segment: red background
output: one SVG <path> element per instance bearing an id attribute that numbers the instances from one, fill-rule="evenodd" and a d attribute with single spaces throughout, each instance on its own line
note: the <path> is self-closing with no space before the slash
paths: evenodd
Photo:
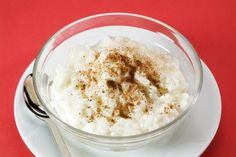
<path id="1" fill-rule="evenodd" d="M 234 72 L 236 65 L 235 55 L 236 37 L 236 0 L 144 0 L 72 0 L 68 1 L 56 0 L 0 0 L 0 157 L 31 157 L 33 156 L 22 140 L 16 128 L 13 112 L 13 101 L 16 87 L 21 76 L 25 69 L 34 58 L 39 50 L 48 38 L 56 31 L 63 26 L 82 17 L 105 12 L 128 12 L 141 14 L 156 18 L 172 26 L 184 34 L 190 41 L 196 49 L 201 57 L 209 67 L 215 76 L 220 88 L 222 96 L 222 106 L 223 108 L 222 117 L 219 129 L 214 139 L 202 156 L 203 157 L 211 157 L 236 156 L 235 148 L 236 142 L 236 138 L 235 134 L 236 130 L 236 116 L 233 109 L 236 105 L 234 100 L 235 96 L 235 84 L 236 76 Z"/>

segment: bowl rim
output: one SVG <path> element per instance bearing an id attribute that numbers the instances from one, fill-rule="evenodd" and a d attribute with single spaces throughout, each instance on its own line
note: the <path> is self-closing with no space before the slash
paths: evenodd
<path id="1" fill-rule="evenodd" d="M 49 38 L 40 50 L 38 54 L 37 55 L 33 68 L 33 83 L 36 93 L 41 104 L 44 109 L 49 116 L 51 118 L 59 122 L 64 129 L 68 131 L 68 128 L 71 133 L 72 133 L 84 135 L 88 138 L 92 139 L 97 138 L 105 140 L 118 140 L 118 141 L 122 139 L 136 140 L 142 137 L 150 137 L 151 135 L 155 136 L 158 133 L 172 126 L 183 118 L 191 109 L 193 105 L 196 101 L 198 96 L 199 96 L 202 86 L 203 78 L 203 74 L 202 65 L 199 57 L 196 51 L 188 40 L 179 32 L 177 30 L 161 21 L 154 18 L 138 14 L 122 12 L 108 12 L 106 13 L 96 14 L 91 16 L 85 17 L 77 20 L 71 23 L 66 25 L 60 29 Z M 165 27 L 169 29 L 175 33 L 175 36 L 177 36 L 183 40 L 191 49 L 193 53 L 194 59 L 195 57 L 197 67 L 199 70 L 199 80 L 197 83 L 197 90 L 194 96 L 194 98 L 188 107 L 175 118 L 175 119 L 160 127 L 151 131 L 139 134 L 126 136 L 109 136 L 90 133 L 74 127 L 61 120 L 57 115 L 53 113 L 48 109 L 41 96 L 38 88 L 37 87 L 37 73 L 38 63 L 46 47 L 52 42 L 54 38 L 68 28 L 78 23 L 95 18 L 103 16 L 115 16 L 113 15 L 126 16 L 131 16 L 144 19 L 147 20 L 160 24 Z"/>

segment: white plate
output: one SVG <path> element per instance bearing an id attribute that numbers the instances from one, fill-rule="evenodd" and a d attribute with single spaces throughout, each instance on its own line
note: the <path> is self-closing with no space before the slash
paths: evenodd
<path id="1" fill-rule="evenodd" d="M 158 147 L 154 144 L 146 146 L 140 149 L 129 151 L 119 152 L 103 151 L 87 147 L 82 145 L 80 150 L 74 150 L 70 148 L 73 156 L 77 157 L 81 156 L 86 157 L 90 156 L 103 157 L 118 157 L 122 156 L 131 157 L 163 157 L 161 156 L 168 157 L 197 157 L 205 150 L 212 140 L 218 128 L 220 120 L 221 114 L 221 99 L 219 89 L 215 80 L 212 74 L 206 65 L 203 62 L 203 72 L 204 76 L 203 87 L 197 103 L 194 107 L 190 114 L 188 119 L 186 119 L 178 131 L 170 141 L 166 144 L 160 147 Z M 16 91 L 14 102 L 14 112 L 16 124 L 19 132 L 21 136 L 25 143 L 32 152 L 38 157 L 60 157 L 57 148 L 54 143 L 53 139 L 47 127 L 44 122 L 38 119 L 27 109 L 23 99 L 23 83 L 25 78 L 28 74 L 32 72 L 33 61 L 26 70 L 21 78 Z"/>

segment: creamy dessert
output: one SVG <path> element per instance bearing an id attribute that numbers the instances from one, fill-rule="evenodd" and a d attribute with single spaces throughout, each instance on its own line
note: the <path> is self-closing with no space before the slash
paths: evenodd
<path id="1" fill-rule="evenodd" d="M 59 117 L 64 121 L 74 127 L 90 133 L 109 136 L 126 136 L 144 133 L 158 128 L 168 123 L 176 118 L 180 113 L 184 111 L 188 104 L 187 83 L 179 68 L 178 61 L 166 53 L 161 51 L 157 48 L 149 48 L 143 44 L 124 37 L 108 37 L 93 45 L 81 45 L 70 50 L 70 58 L 67 66 L 56 69 L 56 73 L 50 90 L 52 103 L 50 103 L 52 108 Z"/>

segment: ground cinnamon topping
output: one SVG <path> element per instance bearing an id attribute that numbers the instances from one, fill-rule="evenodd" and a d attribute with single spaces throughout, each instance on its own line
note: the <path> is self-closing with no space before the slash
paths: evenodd
<path id="1" fill-rule="evenodd" d="M 111 88 L 116 89 L 117 87 L 117 83 L 115 81 L 111 80 L 107 80 L 107 82 L 106 82 L 108 87 Z"/>
<path id="2" fill-rule="evenodd" d="M 134 108 L 134 106 L 132 103 L 120 104 L 119 102 L 113 111 L 112 116 L 119 116 L 126 119 L 126 118 L 130 118 L 131 117 L 130 112 L 131 114 Z"/>
<path id="3" fill-rule="evenodd" d="M 79 82 L 78 85 L 79 89 L 83 91 L 86 90 L 86 86 L 90 86 L 92 82 L 97 83 L 98 78 L 97 73 L 104 70 L 110 74 L 116 80 L 106 80 L 106 84 L 109 91 L 109 96 L 117 100 L 118 100 L 116 106 L 113 111 L 112 117 L 107 118 L 110 122 L 114 122 L 115 117 L 130 118 L 135 106 L 140 105 L 140 101 L 145 98 L 147 103 L 144 112 L 146 113 L 152 110 L 153 101 L 151 97 L 149 92 L 148 87 L 144 86 L 142 83 L 135 79 L 136 72 L 143 73 L 153 86 L 155 86 L 158 92 L 158 97 L 167 93 L 167 89 L 160 86 L 160 76 L 158 72 L 154 67 L 153 61 L 147 57 L 140 56 L 136 53 L 134 48 L 127 47 L 123 48 L 118 48 L 110 49 L 108 54 L 104 62 L 97 65 L 92 69 L 85 71 L 80 71 L 78 75 L 82 75 L 89 80 L 86 84 Z M 98 107 L 95 113 L 90 116 L 90 121 L 92 121 L 97 117 L 102 116 L 102 110 L 105 109 L 104 104 L 102 104 L 102 101 L 96 101 Z M 99 56 L 100 56 L 99 52 L 95 52 L 95 63 Z M 121 104 L 120 99 L 123 99 Z"/>

